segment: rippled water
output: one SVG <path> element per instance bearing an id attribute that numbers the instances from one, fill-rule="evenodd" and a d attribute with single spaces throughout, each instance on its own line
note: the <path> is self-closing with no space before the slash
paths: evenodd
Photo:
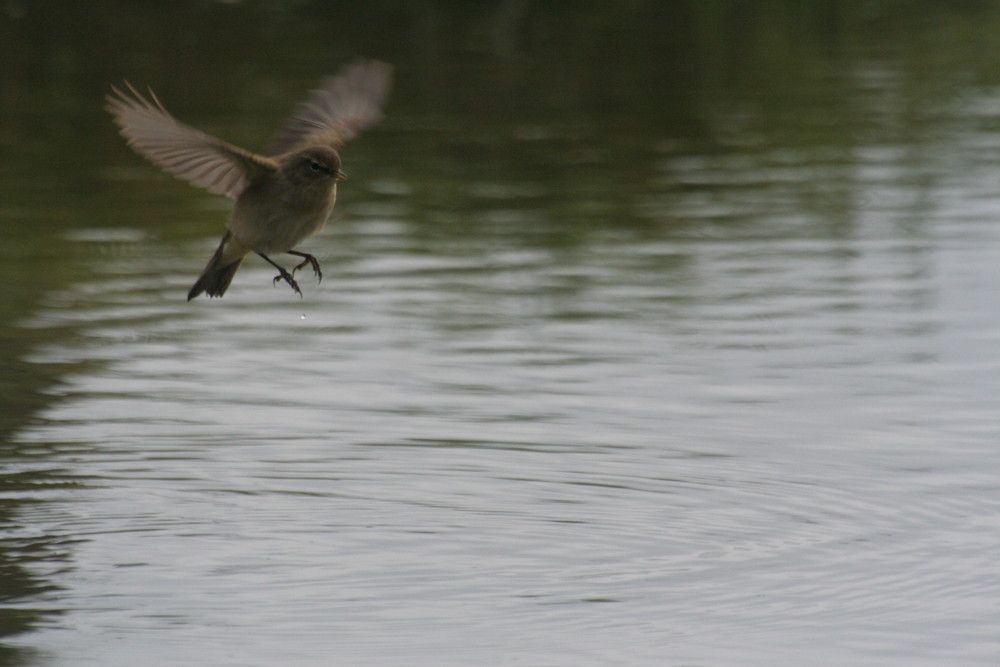
<path id="1" fill-rule="evenodd" d="M 605 137 L 603 129 L 518 120 L 428 152 L 440 140 L 431 120 L 406 109 L 344 159 L 353 179 L 342 188 L 334 223 L 306 246 L 323 262 L 324 281 L 302 277 L 303 299 L 272 283 L 271 267 L 249 259 L 224 299 L 184 302 L 186 291 L 214 247 L 226 211 L 127 156 L 93 178 L 110 191 L 105 212 L 47 237 L 37 274 L 54 285 L 4 332 L 24 377 L 10 404 L 37 395 L 4 446 L 4 622 L 10 665 L 493 665 L 816 665 L 993 665 L 1000 659 L 1000 497 L 997 493 L 1000 312 L 1000 145 L 992 134 L 1000 116 L 990 90 L 969 91 L 920 139 L 879 135 L 837 147 L 765 141 L 726 146 L 669 141 L 644 127 Z M 39 209 L 5 209 L 9 220 L 43 219 Z M 467 153 L 486 134 L 494 146 L 481 161 Z M 861 88 L 890 89 L 873 67 Z M 405 180 L 415 165 L 446 178 Z"/>
<path id="2" fill-rule="evenodd" d="M 872 659 L 885 664 L 987 664 L 996 653 L 996 440 L 998 236 L 988 176 L 973 183 L 942 177 L 931 193 L 915 191 L 885 152 L 858 167 L 883 176 L 859 187 L 870 201 L 934 200 L 915 217 L 894 207 L 862 213 L 849 233 L 835 234 L 782 201 L 812 177 L 791 167 L 743 183 L 747 166 L 707 157 L 663 158 L 663 171 L 704 185 L 704 193 L 665 197 L 666 214 L 688 218 L 637 227 L 589 229 L 569 248 L 534 247 L 532 231 L 555 223 L 543 212 L 485 213 L 469 235 L 436 237 L 384 207 L 368 214 L 360 204 L 317 241 L 328 277 L 299 300 L 270 284 L 270 268 L 250 263 L 224 301 L 186 303 L 181 298 L 208 240 L 171 257 L 155 239 L 126 230 L 98 229 L 77 235 L 101 276 L 51 295 L 25 327 L 74 330 L 66 341 L 36 350 L 32 362 L 81 365 L 62 379 L 55 402 L 16 436 L 28 470 L 46 470 L 80 487 L 47 492 L 20 531 L 67 540 L 67 559 L 50 602 L 64 611 L 31 639 L 59 664 L 124 664 L 143 651 L 169 651 L 156 664 L 453 664 L 724 663 L 815 664 L 818 645 L 833 664 Z"/>

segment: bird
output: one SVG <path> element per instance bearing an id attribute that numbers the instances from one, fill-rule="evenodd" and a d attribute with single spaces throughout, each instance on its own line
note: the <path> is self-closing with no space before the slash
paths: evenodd
<path id="1" fill-rule="evenodd" d="M 107 110 L 133 150 L 167 172 L 194 185 L 235 200 L 228 227 L 211 259 L 187 295 L 188 302 L 203 293 L 211 297 L 223 297 L 245 257 L 253 251 L 279 271 L 272 282 L 284 281 L 302 299 L 302 292 L 293 274 L 309 265 L 319 281 L 323 280 L 319 262 L 313 255 L 295 249 L 298 244 L 321 230 L 335 205 L 337 182 L 346 179 L 339 152 L 341 146 L 381 119 L 392 81 L 392 66 L 375 60 L 357 60 L 321 82 L 298 107 L 260 153 L 251 152 L 176 121 L 150 88 L 147 97 L 126 81 L 124 91 L 114 86 L 106 97 Z M 302 259 L 290 272 L 270 257 L 282 252 Z"/>

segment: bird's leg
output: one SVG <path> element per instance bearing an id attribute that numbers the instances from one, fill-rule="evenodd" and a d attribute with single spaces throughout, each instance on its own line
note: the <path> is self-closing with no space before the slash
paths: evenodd
<path id="1" fill-rule="evenodd" d="M 287 254 L 292 254 L 304 258 L 302 262 L 293 268 L 292 272 L 293 276 L 297 270 L 304 268 L 306 265 L 310 265 L 318 279 L 318 283 L 322 281 L 322 272 L 320 269 L 319 262 L 313 255 L 299 251 L 289 250 Z"/>
<path id="2" fill-rule="evenodd" d="M 284 268 L 279 265 L 262 253 L 258 252 L 256 253 L 279 271 L 279 275 L 273 279 L 273 284 L 276 284 L 279 280 L 283 280 L 302 298 L 302 293 L 297 283 L 294 279 L 292 275 L 287 272 Z"/>

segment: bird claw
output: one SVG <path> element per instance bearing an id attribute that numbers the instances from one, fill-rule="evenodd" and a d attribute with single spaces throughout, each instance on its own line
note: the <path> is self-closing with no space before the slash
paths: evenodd
<path id="1" fill-rule="evenodd" d="M 277 285 L 278 281 L 281 280 L 285 281 L 293 290 L 297 294 L 302 298 L 303 295 L 297 283 L 291 274 L 290 274 L 285 270 L 279 268 L 279 275 L 275 276 L 272 282 L 273 285 Z"/>
<path id="2" fill-rule="evenodd" d="M 317 281 L 319 284 L 322 280 L 323 275 L 318 260 L 313 255 L 302 253 L 301 254 L 296 252 L 291 254 L 297 254 L 305 259 L 292 269 L 292 276 L 297 271 L 307 266 L 311 266 L 314 272 L 314 275 L 317 276 Z"/>

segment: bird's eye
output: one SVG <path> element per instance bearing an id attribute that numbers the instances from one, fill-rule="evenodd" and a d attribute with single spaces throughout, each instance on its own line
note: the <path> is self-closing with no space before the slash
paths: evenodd
<path id="1" fill-rule="evenodd" d="M 323 166 L 319 163 L 315 161 L 310 161 L 309 168 L 314 172 L 319 172 L 324 171 Z"/>

